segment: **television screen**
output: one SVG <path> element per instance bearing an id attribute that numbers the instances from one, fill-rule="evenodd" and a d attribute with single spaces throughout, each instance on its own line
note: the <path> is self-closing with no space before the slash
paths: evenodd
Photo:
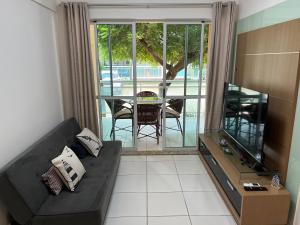
<path id="1" fill-rule="evenodd" d="M 264 135 L 266 123 L 267 116 L 268 98 L 268 94 L 262 93 L 252 90 L 248 89 L 228 83 L 225 84 L 224 99 L 223 130 L 238 144 L 254 158 L 257 162 L 262 163 L 263 159 L 263 155 Z"/>

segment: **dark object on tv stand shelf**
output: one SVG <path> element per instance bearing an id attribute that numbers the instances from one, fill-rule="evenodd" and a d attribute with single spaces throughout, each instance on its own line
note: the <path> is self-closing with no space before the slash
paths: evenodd
<path id="1" fill-rule="evenodd" d="M 240 151 L 241 159 L 241 163 L 242 165 L 246 165 L 250 168 L 254 170 L 258 176 L 268 176 L 273 174 L 274 173 L 263 165 L 246 156 L 246 158 Z"/>
<path id="2" fill-rule="evenodd" d="M 247 191 L 267 191 L 269 190 L 265 187 L 244 187 L 244 190 Z"/>
<path id="3" fill-rule="evenodd" d="M 3 169 L 0 174 L 0 200 L 2 201 L 15 222 L 13 224 L 48 225 L 103 225 L 115 181 L 120 160 L 121 145 L 121 141 L 111 141 L 103 142 L 103 147 L 100 152 L 99 157 L 96 158 L 89 155 L 81 161 L 86 169 L 87 173 L 80 183 L 75 192 L 62 191 L 58 197 L 51 194 L 41 180 L 41 175 L 51 167 L 51 160 L 59 154 L 65 145 L 70 146 L 76 141 L 76 136 L 81 130 L 75 119 L 69 119 L 62 123 L 32 146 L 26 151 Z"/>
<path id="4" fill-rule="evenodd" d="M 219 144 L 221 147 L 228 147 L 228 143 L 226 139 L 225 138 L 221 138 L 223 139 L 220 139 Z"/>

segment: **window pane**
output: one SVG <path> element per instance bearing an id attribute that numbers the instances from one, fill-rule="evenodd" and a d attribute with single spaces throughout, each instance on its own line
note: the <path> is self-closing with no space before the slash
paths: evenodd
<path id="1" fill-rule="evenodd" d="M 167 49 L 167 66 L 166 77 L 168 85 L 167 96 L 184 96 L 184 79 L 185 73 L 184 69 L 185 57 L 185 25 L 168 25 L 167 28 L 167 38 L 166 36 L 167 41 L 166 45 Z"/>

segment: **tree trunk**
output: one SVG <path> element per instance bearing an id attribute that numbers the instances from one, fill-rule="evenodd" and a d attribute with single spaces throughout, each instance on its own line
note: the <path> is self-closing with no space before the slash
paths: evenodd
<path id="1" fill-rule="evenodd" d="M 184 62 L 185 58 L 183 57 L 177 61 L 176 64 L 166 64 L 166 67 L 168 71 L 166 75 L 166 79 L 169 80 L 173 80 L 175 79 L 178 72 L 184 68 Z M 152 47 L 152 45 L 151 47 L 143 37 L 142 39 L 138 39 L 139 41 L 142 45 L 153 58 L 156 62 L 158 62 L 162 67 L 163 65 L 163 60 Z M 189 52 L 188 55 L 188 60 L 189 62 L 198 57 L 198 52 Z"/>
<path id="2" fill-rule="evenodd" d="M 172 70 L 169 70 L 166 74 L 166 79 L 169 80 L 174 80 L 176 78 L 177 72 Z"/>

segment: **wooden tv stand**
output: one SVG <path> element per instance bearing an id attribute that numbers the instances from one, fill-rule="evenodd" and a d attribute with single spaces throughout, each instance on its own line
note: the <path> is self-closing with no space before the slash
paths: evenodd
<path id="1" fill-rule="evenodd" d="M 270 177 L 265 177 L 259 176 L 250 168 L 246 165 L 242 165 L 238 153 L 233 150 L 233 145 L 229 145 L 233 151 L 234 155 L 225 154 L 219 143 L 220 138 L 224 138 L 222 134 L 216 131 L 199 135 L 199 145 L 200 157 L 214 182 L 218 190 L 232 214 L 238 225 L 286 225 L 288 222 L 288 216 L 290 204 L 290 193 L 283 187 L 279 190 L 277 190 L 271 186 L 271 181 Z M 248 183 L 250 182 L 254 183 L 258 182 L 269 190 L 265 192 L 248 192 L 244 190 L 243 185 L 244 182 Z"/>

